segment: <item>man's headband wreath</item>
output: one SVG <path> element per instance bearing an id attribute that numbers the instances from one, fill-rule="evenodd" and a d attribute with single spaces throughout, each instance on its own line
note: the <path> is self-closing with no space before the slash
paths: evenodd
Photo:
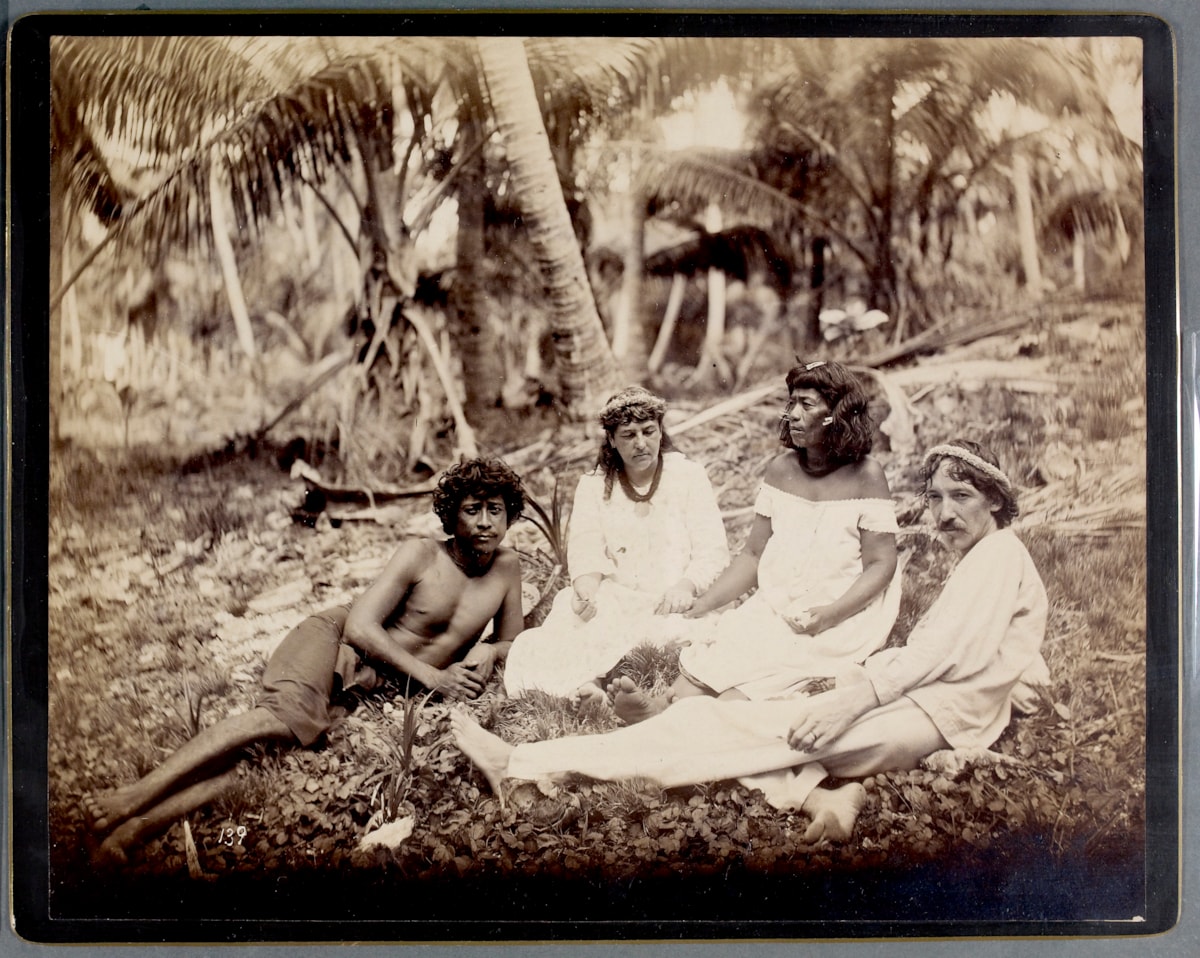
<path id="1" fill-rule="evenodd" d="M 926 453 L 924 460 L 926 467 L 934 459 L 940 457 L 949 457 L 958 459 L 969 465 L 988 476 L 1000 484 L 1005 491 L 1011 494 L 1013 490 L 1011 482 L 1008 477 L 1001 469 L 962 447 L 950 444 L 942 444 L 934 447 Z"/>

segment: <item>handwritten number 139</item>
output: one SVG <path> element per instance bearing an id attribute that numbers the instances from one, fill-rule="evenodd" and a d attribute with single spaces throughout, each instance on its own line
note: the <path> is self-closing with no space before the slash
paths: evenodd
<path id="1" fill-rule="evenodd" d="M 237 844 L 241 845 L 247 833 L 246 826 L 238 826 L 236 829 L 232 827 L 227 827 L 223 828 L 219 842 L 224 845 L 231 846 L 235 843 L 235 836 Z"/>

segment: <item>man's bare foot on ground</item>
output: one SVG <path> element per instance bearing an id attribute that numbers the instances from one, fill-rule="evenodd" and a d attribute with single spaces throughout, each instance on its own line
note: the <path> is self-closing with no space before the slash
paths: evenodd
<path id="1" fill-rule="evenodd" d="M 832 841 L 847 841 L 851 836 L 858 816 L 866 800 L 866 789 L 856 781 L 835 789 L 814 788 L 802 806 L 802 810 L 810 816 L 811 822 L 804 836 L 804 842 L 813 843 L 823 838 Z"/>
<path id="2" fill-rule="evenodd" d="M 453 737 L 460 750 L 475 764 L 484 775 L 493 791 L 503 804 L 503 795 L 501 784 L 507 774 L 509 759 L 514 747 L 484 729 L 461 708 L 451 711 L 450 720 Z"/>
<path id="3" fill-rule="evenodd" d="M 381 684 L 379 677 L 375 669 L 368 665 L 362 665 L 356 671 L 348 688 L 359 688 L 365 691 L 369 691 L 373 690 Z"/>
<path id="4" fill-rule="evenodd" d="M 610 683 L 607 690 L 609 699 L 617 716 L 628 726 L 645 720 L 665 710 L 671 702 L 670 697 L 666 695 L 652 695 L 641 689 L 627 676 L 619 676 Z"/>
<path id="5" fill-rule="evenodd" d="M 108 836 L 91 855 L 91 861 L 94 866 L 111 868 L 128 864 L 128 848 L 136 842 L 138 821 L 132 819 L 125 822 Z"/>
<path id="6" fill-rule="evenodd" d="M 598 682 L 590 682 L 579 687 L 571 697 L 572 707 L 579 708 L 595 705 L 607 705 L 607 697 L 604 690 Z"/>
<path id="7" fill-rule="evenodd" d="M 107 831 L 125 820 L 140 809 L 140 805 L 134 796 L 132 788 L 127 786 L 114 789 L 94 795 L 86 795 L 82 798 L 81 803 L 89 828 L 98 832 Z"/>

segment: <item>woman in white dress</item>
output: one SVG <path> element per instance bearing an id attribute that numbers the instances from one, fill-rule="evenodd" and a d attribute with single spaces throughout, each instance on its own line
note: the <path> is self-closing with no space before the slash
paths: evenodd
<path id="1" fill-rule="evenodd" d="M 729 561 L 726 537 L 715 496 L 703 467 L 677 452 L 663 428 L 664 400 L 636 385 L 611 396 L 598 417 L 604 432 L 595 469 L 579 479 L 570 516 L 567 556 L 572 585 L 558 594 L 543 625 L 520 634 L 509 652 L 505 668 L 505 689 L 512 696 L 535 688 L 558 695 L 603 696 L 598 682 L 631 649 L 644 641 L 663 645 L 679 637 L 688 624 L 681 617 Z"/>
<path id="2" fill-rule="evenodd" d="M 687 616 L 696 617 L 725 606 L 756 586 L 758 590 L 740 606 L 724 613 L 708 630 L 697 623 L 696 641 L 681 652 L 681 676 L 668 696 L 650 696 L 622 678 L 608 688 L 617 714 L 627 722 L 638 721 L 664 708 L 673 698 L 701 694 L 758 701 L 823 690 L 884 645 L 898 613 L 900 588 L 895 539 L 898 528 L 883 467 L 870 456 L 873 426 L 861 384 L 846 368 L 835 362 L 814 362 L 792 368 L 787 377 L 789 399 L 781 421 L 780 438 L 789 449 L 769 462 L 755 505 L 755 518 L 744 549 L 693 605 Z"/>

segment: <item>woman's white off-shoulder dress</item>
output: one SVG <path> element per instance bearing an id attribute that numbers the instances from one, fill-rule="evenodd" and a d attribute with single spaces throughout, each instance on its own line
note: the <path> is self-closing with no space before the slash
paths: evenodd
<path id="1" fill-rule="evenodd" d="M 687 676 L 718 693 L 735 688 L 753 700 L 785 697 L 798 691 L 805 680 L 815 677 L 836 677 L 884 646 L 899 611 L 900 568 L 887 588 L 858 613 L 818 635 L 797 634 L 782 618 L 837 600 L 862 573 L 861 536 L 863 532 L 898 533 L 893 504 L 883 497 L 816 501 L 793 495 L 763 482 L 755 503 L 755 513 L 771 519 L 772 532 L 758 564 L 758 590 L 740 606 L 722 614 L 712 627 L 708 642 L 699 641 L 682 651 L 680 665 Z"/>

